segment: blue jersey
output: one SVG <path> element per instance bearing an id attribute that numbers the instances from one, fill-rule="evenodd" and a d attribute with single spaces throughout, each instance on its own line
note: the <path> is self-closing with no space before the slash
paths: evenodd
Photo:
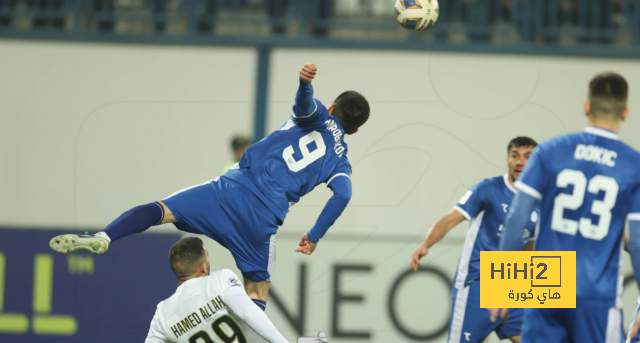
<path id="1" fill-rule="evenodd" d="M 621 256 L 625 220 L 629 216 L 640 217 L 640 172 L 640 154 L 620 141 L 615 133 L 595 127 L 589 127 L 582 133 L 565 135 L 548 141 L 538 146 L 516 184 L 518 190 L 540 200 L 541 218 L 535 248 L 540 251 L 576 251 L 577 269 L 577 297 L 611 301 L 610 306 L 621 306 L 622 281 Z"/>
<path id="2" fill-rule="evenodd" d="M 330 183 L 335 176 L 351 176 L 351 167 L 347 157 L 347 146 L 344 140 L 344 130 L 340 122 L 328 114 L 326 107 L 318 99 L 312 99 L 316 109 L 309 115 L 298 116 L 304 111 L 298 111 L 295 104 L 292 109 L 293 114 L 282 127 L 247 149 L 237 167 L 222 175 L 235 180 L 248 188 L 283 222 L 290 206 L 298 202 L 300 198 L 308 193 L 321 183 Z"/>
<path id="3" fill-rule="evenodd" d="M 506 175 L 485 179 L 471 188 L 454 208 L 463 215 L 466 219 L 471 221 L 456 274 L 454 287 L 461 289 L 471 282 L 480 278 L 480 251 L 498 251 L 503 229 L 503 224 L 508 211 L 508 207 L 515 194 L 515 188 L 509 183 L 507 174 Z M 533 233 L 538 216 L 537 210 L 532 213 L 522 238 L 522 248 L 527 243 Z"/>

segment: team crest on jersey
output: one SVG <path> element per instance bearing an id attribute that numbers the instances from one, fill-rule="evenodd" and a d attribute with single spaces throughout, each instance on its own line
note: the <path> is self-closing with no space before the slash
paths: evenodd
<path id="1" fill-rule="evenodd" d="M 240 281 L 235 278 L 233 278 L 233 277 L 229 279 L 230 284 L 233 286 L 241 286 L 241 285 Z"/>
<path id="2" fill-rule="evenodd" d="M 325 120 L 326 128 L 333 134 L 335 142 L 334 146 L 334 150 L 339 157 L 341 158 L 345 150 L 344 146 L 342 146 L 342 138 L 343 134 L 333 119 L 330 119 L 326 121 Z"/>

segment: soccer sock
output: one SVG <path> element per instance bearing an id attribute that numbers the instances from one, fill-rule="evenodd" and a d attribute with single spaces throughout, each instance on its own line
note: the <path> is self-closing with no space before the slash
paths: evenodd
<path id="1" fill-rule="evenodd" d="M 258 300 L 260 299 L 252 299 L 253 302 L 264 311 L 265 311 L 266 307 L 266 301 Z"/>
<path id="2" fill-rule="evenodd" d="M 103 231 L 109 237 L 111 241 L 115 241 L 126 236 L 142 232 L 152 226 L 159 225 L 162 221 L 164 217 L 164 211 L 162 206 L 157 202 L 147 204 L 135 207 L 124 213 L 106 227 Z"/>
<path id="3" fill-rule="evenodd" d="M 95 234 L 94 233 L 94 237 L 97 237 L 102 238 L 108 241 L 108 243 L 111 243 L 111 239 L 110 238 L 105 232 L 102 231 Z"/>

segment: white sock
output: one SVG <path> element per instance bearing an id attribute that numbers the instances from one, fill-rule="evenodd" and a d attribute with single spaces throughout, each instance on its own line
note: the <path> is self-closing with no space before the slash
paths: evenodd
<path id="1" fill-rule="evenodd" d="M 105 239 L 109 244 L 111 241 L 111 240 L 109 236 L 104 232 L 99 232 L 94 235 L 94 236 Z"/>

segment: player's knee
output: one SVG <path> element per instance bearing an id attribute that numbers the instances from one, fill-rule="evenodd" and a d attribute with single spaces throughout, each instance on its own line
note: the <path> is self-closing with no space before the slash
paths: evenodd
<path id="1" fill-rule="evenodd" d="M 268 299 L 268 291 L 270 286 L 270 282 L 268 281 L 255 282 L 250 280 L 245 277 L 244 279 L 245 289 L 250 298 L 266 302 Z"/>

